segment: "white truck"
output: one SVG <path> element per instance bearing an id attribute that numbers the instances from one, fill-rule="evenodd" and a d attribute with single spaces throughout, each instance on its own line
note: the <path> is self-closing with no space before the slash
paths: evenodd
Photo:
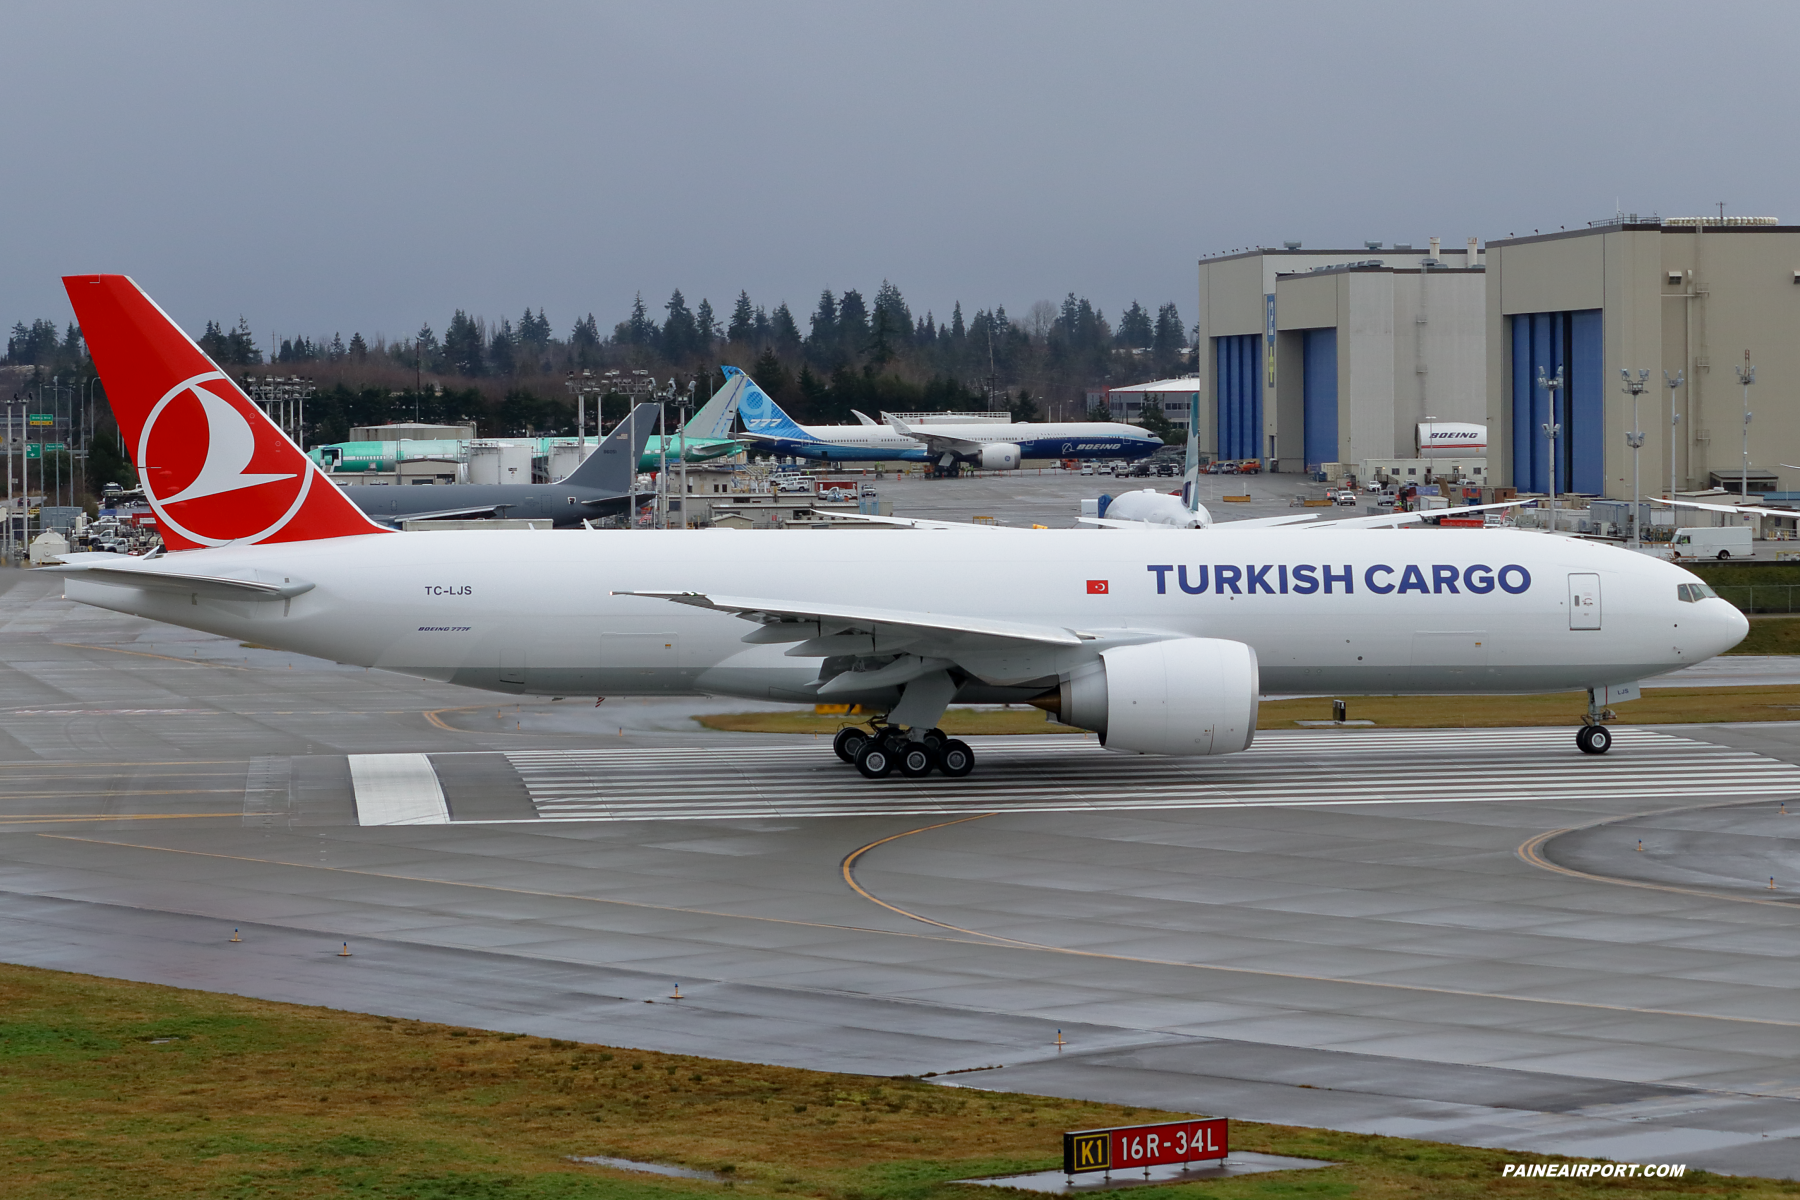
<path id="1" fill-rule="evenodd" d="M 1724 527 L 1690 527 L 1677 529 L 1670 545 L 1675 558 L 1715 558 L 1721 560 L 1737 557 L 1749 558 L 1753 555 L 1753 530 L 1747 526 L 1728 526 Z"/>

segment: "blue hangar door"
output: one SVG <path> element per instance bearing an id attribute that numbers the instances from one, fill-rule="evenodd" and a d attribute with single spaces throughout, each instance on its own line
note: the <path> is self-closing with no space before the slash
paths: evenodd
<path id="1" fill-rule="evenodd" d="M 1260 457 L 1261 430 L 1263 426 L 1261 360 L 1262 334 L 1214 338 L 1218 381 L 1217 432 L 1216 443 L 1220 459 L 1247 459 Z"/>
<path id="2" fill-rule="evenodd" d="M 1311 473 L 1324 463 L 1338 461 L 1338 402 L 1337 331 L 1334 327 L 1305 331 L 1303 359 L 1303 442 L 1306 470 Z"/>
<path id="3" fill-rule="evenodd" d="M 1557 492 L 1604 493 L 1604 418 L 1602 312 L 1596 309 L 1513 315 L 1509 317 L 1512 376 L 1512 417 L 1510 430 L 1514 486 L 1521 491 L 1548 493 L 1554 477 Z M 1538 385 L 1539 374 L 1552 379 L 1561 369 L 1565 385 L 1556 390 L 1553 403 L 1550 390 Z M 1551 462 L 1551 442 L 1543 427 L 1547 422 L 1562 426 L 1555 443 L 1555 463 Z"/>

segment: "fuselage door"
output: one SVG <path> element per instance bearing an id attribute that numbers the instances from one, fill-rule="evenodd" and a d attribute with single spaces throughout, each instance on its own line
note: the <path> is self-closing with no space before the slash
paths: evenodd
<path id="1" fill-rule="evenodd" d="M 1570 630 L 1601 630 L 1602 617 L 1600 579 L 1597 573 L 1570 573 L 1569 580 Z"/>

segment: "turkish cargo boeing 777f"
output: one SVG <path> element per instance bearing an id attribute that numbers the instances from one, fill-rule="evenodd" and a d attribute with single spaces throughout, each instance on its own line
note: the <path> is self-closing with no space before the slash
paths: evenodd
<path id="1" fill-rule="evenodd" d="M 853 702 L 888 710 L 886 720 L 837 744 L 866 775 L 967 774 L 974 755 L 934 729 L 951 701 L 1030 701 L 1128 753 L 1219 755 L 1249 746 L 1263 690 L 1342 694 L 1541 692 L 1622 686 L 1717 655 L 1743 638 L 1746 619 L 1680 567 L 1591 542 L 1520 532 L 1273 529 L 867 530 L 797 534 L 721 531 L 389 532 L 360 513 L 126 276 L 76 276 L 65 282 L 171 554 L 149 561 L 106 555 L 72 555 L 66 595 L 86 603 L 302 653 L 510 693 L 641 695 L 709 693 L 760 699 Z M 1603 752 L 1611 741 L 1594 704 L 1578 738 L 1584 751 Z"/>

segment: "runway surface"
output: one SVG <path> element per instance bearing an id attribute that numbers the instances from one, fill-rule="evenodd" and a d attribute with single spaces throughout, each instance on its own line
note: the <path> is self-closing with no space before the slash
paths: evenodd
<path id="1" fill-rule="evenodd" d="M 1800 895 L 1799 815 L 1800 725 L 1621 731 L 1612 755 L 1580 756 L 1569 731 L 1310 731 L 1261 736 L 1250 755 L 1183 765 L 1112 756 L 1077 738 L 986 739 L 968 781 L 863 781 L 819 742 L 684 729 L 672 705 L 516 705 L 430 683 L 331 666 L 64 604 L 49 580 L 0 575 L 0 902 L 6 959 L 44 966 L 605 1043 L 880 1074 L 964 1071 L 938 1081 L 1533 1150 L 1674 1162 L 1740 1173 L 1800 1176 L 1800 944 L 1790 894 Z"/>

